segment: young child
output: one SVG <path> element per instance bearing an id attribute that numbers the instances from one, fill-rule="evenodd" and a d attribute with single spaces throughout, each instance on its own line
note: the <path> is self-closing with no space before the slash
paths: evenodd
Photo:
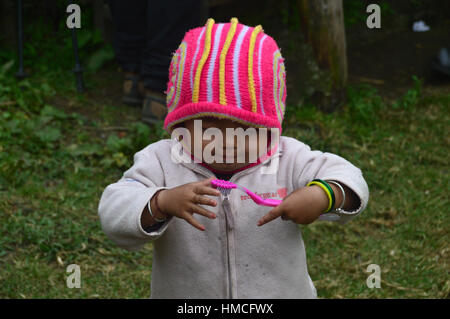
<path id="1" fill-rule="evenodd" d="M 254 28 L 240 24 L 234 17 L 230 23 L 216 24 L 210 18 L 205 26 L 188 31 L 173 57 L 169 71 L 167 98 L 168 113 L 163 126 L 173 137 L 152 144 L 135 154 L 133 166 L 125 172 L 122 178 L 105 189 L 99 204 L 99 212 L 102 228 L 109 238 L 125 249 L 136 250 L 152 240 L 154 245 L 151 290 L 151 298 L 317 298 L 316 290 L 308 274 L 305 249 L 299 224 L 308 224 L 320 218 L 346 223 L 365 209 L 369 196 L 368 187 L 359 169 L 346 160 L 334 154 L 312 151 L 309 146 L 293 138 L 282 136 L 268 139 L 267 145 L 259 128 L 271 129 L 280 133 L 285 109 L 286 92 L 284 63 L 276 42 L 258 26 Z M 245 137 L 245 147 L 236 146 L 237 135 L 228 138 L 211 152 L 213 160 L 205 160 L 197 155 L 208 154 L 209 133 L 213 130 L 226 136 L 227 129 L 248 130 L 255 127 L 257 144 L 249 135 Z M 277 207 L 260 206 L 242 191 L 234 189 L 226 197 L 211 185 L 211 179 L 224 179 L 245 187 L 264 198 L 283 200 Z M 222 136 L 214 134 L 214 142 L 221 142 Z M 257 159 L 251 159 L 250 153 L 257 149 Z M 237 151 L 229 156 L 228 150 Z M 200 135 L 196 127 L 201 124 Z"/>

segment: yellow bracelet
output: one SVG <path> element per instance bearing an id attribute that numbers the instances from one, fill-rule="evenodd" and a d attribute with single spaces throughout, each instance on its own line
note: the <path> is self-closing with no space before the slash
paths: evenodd
<path id="1" fill-rule="evenodd" d="M 307 186 L 316 185 L 321 187 L 325 192 L 326 193 L 329 200 L 329 204 L 325 212 L 328 212 L 331 208 L 332 202 L 332 198 L 330 193 L 326 186 L 319 182 L 315 181 L 312 181 L 308 183 Z"/>

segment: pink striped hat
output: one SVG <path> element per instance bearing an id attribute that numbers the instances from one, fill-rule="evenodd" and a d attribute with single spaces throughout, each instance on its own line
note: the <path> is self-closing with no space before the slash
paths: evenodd
<path id="1" fill-rule="evenodd" d="M 189 119 L 204 117 L 213 117 L 230 119 L 254 127 L 278 128 L 280 132 L 285 109 L 286 91 L 286 80 L 284 60 L 274 39 L 264 33 L 261 26 L 251 27 L 239 24 L 237 18 L 232 18 L 230 23 L 223 23 L 215 24 L 214 19 L 208 19 L 206 26 L 193 29 L 187 32 L 179 47 L 173 55 L 169 70 L 169 80 L 166 93 L 168 112 L 163 127 L 169 132 L 178 124 Z"/>

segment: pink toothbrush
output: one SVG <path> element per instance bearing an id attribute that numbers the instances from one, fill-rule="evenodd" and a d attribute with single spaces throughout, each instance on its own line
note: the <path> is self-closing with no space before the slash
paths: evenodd
<path id="1" fill-rule="evenodd" d="M 216 188 L 221 192 L 223 196 L 227 197 L 231 191 L 232 189 L 236 189 L 236 188 L 241 190 L 248 194 L 252 199 L 253 201 L 259 205 L 267 206 L 271 206 L 274 207 L 279 205 L 282 201 L 283 200 L 269 199 L 264 199 L 257 195 L 252 192 L 246 188 L 235 183 L 218 179 L 215 179 L 211 181 L 211 185 Z"/>

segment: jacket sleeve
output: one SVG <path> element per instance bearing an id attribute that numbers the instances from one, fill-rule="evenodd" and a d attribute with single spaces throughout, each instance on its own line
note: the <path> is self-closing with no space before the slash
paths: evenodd
<path id="1" fill-rule="evenodd" d="M 345 211 L 341 214 L 333 213 L 323 214 L 318 220 L 323 220 L 336 221 L 343 225 L 358 215 L 366 208 L 369 197 L 369 191 L 368 186 L 362 174 L 361 170 L 345 159 L 337 155 L 330 153 L 318 151 L 312 151 L 308 145 L 301 143 L 302 145 L 298 151 L 294 163 L 293 184 L 295 189 L 306 186 L 312 180 L 317 178 L 324 180 L 333 180 L 345 185 L 354 191 L 359 198 L 360 204 L 358 208 L 353 211 Z"/>
<path id="2" fill-rule="evenodd" d="M 141 215 L 148 202 L 158 190 L 167 189 L 164 185 L 164 176 L 161 165 L 154 151 L 154 143 L 134 155 L 134 165 L 124 173 L 121 179 L 117 182 L 107 186 L 102 195 L 99 204 L 98 211 L 102 228 L 106 235 L 119 246 L 129 250 L 138 250 L 147 242 L 158 238 L 164 233 L 173 218 L 169 217 L 160 227 L 153 227 L 148 232 L 143 229 L 141 223 Z"/>

